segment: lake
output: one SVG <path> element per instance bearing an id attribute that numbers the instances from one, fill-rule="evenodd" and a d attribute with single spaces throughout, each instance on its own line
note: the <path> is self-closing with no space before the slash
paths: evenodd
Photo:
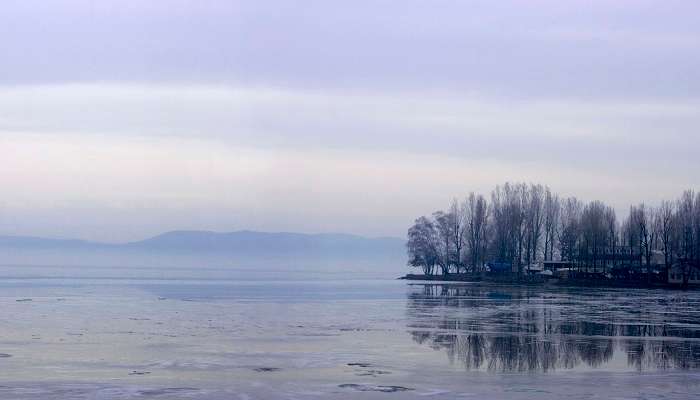
<path id="1" fill-rule="evenodd" d="M 512 399 L 609 398 L 680 399 L 700 397 L 700 293 L 633 289 L 549 288 L 469 284 L 426 284 L 394 280 L 310 279 L 286 279 L 282 272 L 277 280 L 215 279 L 116 278 L 82 274 L 18 277 L 15 269 L 0 281 L 0 399 L 280 399 L 497 398 Z"/>

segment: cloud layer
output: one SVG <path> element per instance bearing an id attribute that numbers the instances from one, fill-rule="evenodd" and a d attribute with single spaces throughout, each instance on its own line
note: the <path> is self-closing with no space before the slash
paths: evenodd
<path id="1" fill-rule="evenodd" d="M 507 179 L 546 182 L 567 194 L 610 201 L 621 210 L 641 199 L 656 201 L 698 184 L 700 136 L 700 29 L 694 20 L 700 9 L 691 1 L 482 2 L 436 1 L 283 2 L 153 1 L 100 2 L 68 1 L 9 1 L 0 17 L 0 152 L 3 156 L 0 184 L 5 189 L 0 207 L 0 233 L 30 233 L 115 240 L 135 239 L 174 228 L 345 231 L 369 235 L 401 235 L 412 219 L 472 190 L 485 190 Z"/>

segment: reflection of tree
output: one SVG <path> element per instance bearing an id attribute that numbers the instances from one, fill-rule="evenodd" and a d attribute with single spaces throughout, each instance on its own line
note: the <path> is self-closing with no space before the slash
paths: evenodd
<path id="1" fill-rule="evenodd" d="M 659 368 L 694 369 L 700 368 L 700 343 L 692 341 L 684 341 L 676 340 L 672 341 L 656 340 L 635 340 L 627 340 L 623 345 L 627 355 L 628 364 L 636 369 L 641 370 L 647 369 L 651 365 Z"/>
<path id="2" fill-rule="evenodd" d="M 503 372 L 550 371 L 580 366 L 599 367 L 609 362 L 617 350 L 626 353 L 628 366 L 641 370 L 656 368 L 700 368 L 700 341 L 686 340 L 700 338 L 700 331 L 695 320 L 689 321 L 687 310 L 697 307 L 700 301 L 675 303 L 661 299 L 656 302 L 646 297 L 644 306 L 636 299 L 618 291 L 583 292 L 579 289 L 558 289 L 548 293 L 536 292 L 531 288 L 441 284 L 418 285 L 409 295 L 407 309 L 412 338 L 418 343 L 446 351 L 450 360 L 460 362 L 467 370 L 481 369 Z"/>

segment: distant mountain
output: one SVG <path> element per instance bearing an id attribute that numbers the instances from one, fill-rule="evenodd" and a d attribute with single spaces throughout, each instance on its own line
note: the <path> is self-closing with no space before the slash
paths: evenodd
<path id="1" fill-rule="evenodd" d="M 0 236 L 0 247 L 61 250 L 59 249 L 138 251 L 176 253 L 229 254 L 249 257 L 266 256 L 292 256 L 349 257 L 403 257 L 405 253 L 405 243 L 403 239 L 386 237 L 380 238 L 369 238 L 345 234 L 327 234 L 275 233 L 248 231 L 221 233 L 205 231 L 172 231 L 145 240 L 121 244 L 109 244 L 79 240 L 68 240 L 15 236 Z"/>
<path id="2" fill-rule="evenodd" d="M 4 236 L 0 235 L 0 247 L 42 248 L 48 249 L 65 248 L 80 248 L 103 247 L 112 247 L 112 245 L 74 239 L 54 239 L 26 236 Z"/>

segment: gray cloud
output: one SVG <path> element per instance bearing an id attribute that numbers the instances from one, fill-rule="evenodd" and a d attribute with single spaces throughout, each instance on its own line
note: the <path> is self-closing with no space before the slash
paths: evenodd
<path id="1" fill-rule="evenodd" d="M 359 1 L 342 3 L 322 1 L 118 1 L 4 1 L 0 21 L 0 150 L 5 155 L 0 184 L 9 188 L 0 205 L 0 232 L 92 237 L 110 240 L 134 239 L 163 230 L 179 228 L 344 231 L 373 235 L 400 235 L 411 218 L 442 206 L 453 196 L 490 187 L 505 180 L 533 180 L 548 183 L 568 195 L 608 200 L 621 210 L 639 199 L 657 200 L 697 184 L 700 112 L 700 28 L 696 21 L 700 6 L 692 1 L 417 1 Z"/>
<path id="2" fill-rule="evenodd" d="M 80 133 L 84 134 L 204 138 L 247 147 L 385 152 L 390 151 L 474 159 L 499 159 L 510 162 L 563 165 L 625 174 L 643 168 L 653 159 L 662 160 L 651 172 L 668 174 L 673 171 L 682 176 L 691 172 L 698 162 L 693 156 L 700 140 L 693 132 L 700 123 L 700 101 L 679 100 L 653 103 L 632 99 L 625 101 L 556 100 L 518 101 L 487 97 L 443 95 L 422 92 L 394 94 L 363 92 L 286 90 L 257 87 L 83 84 L 76 85 L 40 86 L 0 89 L 0 129 L 10 132 Z"/>
<path id="3" fill-rule="evenodd" d="M 453 1 L 356 1 L 343 3 L 322 1 L 156 1 L 96 2 L 84 0 L 62 1 L 12 1 L 4 3 L 0 21 L 0 46 L 4 54 L 0 78 L 5 84 L 102 80 L 220 82 L 242 82 L 325 89 L 331 87 L 410 89 L 441 88 L 447 90 L 495 93 L 512 96 L 697 96 L 700 91 L 700 31 L 696 18 L 700 9 L 695 1 L 576 1 L 563 3 L 551 0 L 531 2 Z"/>

